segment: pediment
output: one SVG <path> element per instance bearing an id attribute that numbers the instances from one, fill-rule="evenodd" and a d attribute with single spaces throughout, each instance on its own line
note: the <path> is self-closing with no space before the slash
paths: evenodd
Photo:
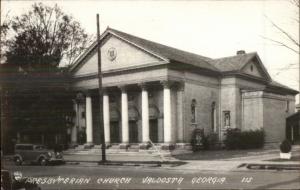
<path id="1" fill-rule="evenodd" d="M 271 78 L 258 57 L 254 57 L 254 58 L 250 60 L 250 61 L 246 63 L 240 71 L 241 73 L 258 78 L 260 78 L 268 81 L 268 80 L 272 79 Z"/>
<path id="2" fill-rule="evenodd" d="M 102 72 L 116 70 L 121 69 L 132 68 L 141 66 L 154 64 L 163 60 L 156 56 L 129 42 L 122 39 L 117 36 L 108 33 L 102 41 L 101 50 L 101 56 Z M 74 75 L 77 76 L 87 75 L 98 72 L 97 53 L 97 48 L 93 47 L 95 48 L 88 53 L 90 54 L 85 55 L 85 58 L 81 60 L 81 61 L 74 70 Z"/>

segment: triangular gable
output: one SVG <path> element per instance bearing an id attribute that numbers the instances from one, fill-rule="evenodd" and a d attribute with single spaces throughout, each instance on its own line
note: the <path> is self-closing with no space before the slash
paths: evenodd
<path id="1" fill-rule="evenodd" d="M 242 72 L 246 74 L 256 76 L 254 77 L 264 78 L 264 74 L 255 62 L 252 61 L 247 64 L 245 66 L 242 71 Z"/>
<path id="2" fill-rule="evenodd" d="M 114 34 L 107 31 L 102 38 L 101 51 L 101 55 L 102 71 L 106 71 L 122 69 L 137 67 L 145 65 L 154 64 L 158 63 L 165 60 L 164 58 L 150 52 L 125 40 Z M 80 58 L 72 70 L 74 74 L 78 76 L 91 74 L 97 72 L 98 65 L 97 64 L 97 52 L 96 43 L 94 43 L 90 49 Z"/>
<path id="3" fill-rule="evenodd" d="M 101 43 L 104 43 L 106 36 L 112 35 L 129 44 L 157 58 L 162 60 L 163 63 L 179 63 L 186 64 L 198 67 L 202 69 L 208 70 L 216 72 L 220 71 L 211 63 L 212 59 L 199 55 L 174 48 L 164 45 L 148 40 L 110 28 L 107 28 L 105 32 L 101 36 Z M 85 58 L 96 48 L 97 43 L 95 42 L 85 53 L 81 55 L 73 65 L 71 69 L 70 68 L 71 72 L 78 69 L 78 68 L 82 63 Z"/>
<path id="4" fill-rule="evenodd" d="M 242 66 L 239 72 L 243 74 L 249 75 L 252 76 L 259 78 L 261 78 L 270 82 L 271 78 L 261 61 L 257 54 L 256 55 Z"/>

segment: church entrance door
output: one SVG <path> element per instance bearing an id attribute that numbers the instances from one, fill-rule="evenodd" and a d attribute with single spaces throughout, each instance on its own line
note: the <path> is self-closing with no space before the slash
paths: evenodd
<path id="1" fill-rule="evenodd" d="M 150 119 L 149 123 L 150 127 L 150 132 L 149 130 L 150 134 L 150 138 L 153 143 L 158 143 L 158 120 L 156 119 Z"/>
<path id="2" fill-rule="evenodd" d="M 110 122 L 110 133 L 111 143 L 119 143 L 120 141 L 120 135 L 119 126 L 119 122 L 117 121 L 114 121 Z"/>
<path id="3" fill-rule="evenodd" d="M 136 122 L 137 121 L 129 121 L 129 142 L 132 143 L 138 143 L 138 126 Z"/>

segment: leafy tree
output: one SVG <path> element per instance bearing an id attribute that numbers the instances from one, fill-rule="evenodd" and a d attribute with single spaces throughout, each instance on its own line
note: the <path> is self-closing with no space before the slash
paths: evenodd
<path id="1" fill-rule="evenodd" d="M 38 89 L 40 90 L 34 89 L 26 90 L 22 90 L 14 93 L 13 97 L 12 108 L 13 108 L 12 115 L 12 124 L 15 130 L 24 134 L 29 134 L 34 136 L 44 134 L 66 134 L 66 130 L 73 125 L 72 119 L 75 113 L 73 109 L 72 97 L 72 93 L 65 89 L 61 88 L 56 90 L 43 88 Z"/>
<path id="2" fill-rule="evenodd" d="M 20 66 L 27 71 L 41 70 L 42 69 L 48 70 L 58 67 L 62 60 L 66 61 L 68 64 L 72 63 L 77 56 L 84 51 L 91 41 L 92 37 L 88 36 L 78 21 L 77 21 L 71 16 L 66 14 L 56 5 L 52 7 L 36 2 L 28 12 L 20 16 L 13 17 L 7 26 L 13 37 L 7 40 L 7 50 L 6 55 L 7 59 L 7 63 L 12 63 Z"/>
<path id="3" fill-rule="evenodd" d="M 3 56 L 5 47 L 7 47 L 7 41 L 6 39 L 9 28 L 9 26 L 10 22 L 8 18 L 8 14 L 3 18 L 1 18 L 1 24 L 0 28 L 1 26 L 0 33 L 0 56 L 1 56 L 0 60 L 0 64 L 5 62 L 5 57 Z"/>
<path id="4" fill-rule="evenodd" d="M 67 128 L 72 126 L 72 118 L 74 115 L 72 99 L 73 95 L 68 86 L 68 73 L 61 73 L 60 63 L 65 61 L 70 65 L 79 54 L 84 51 L 91 41 L 93 37 L 88 36 L 77 21 L 73 17 L 66 14 L 56 5 L 52 7 L 39 3 L 32 4 L 31 10 L 24 14 L 1 22 L 1 51 L 5 50 L 6 64 L 1 64 L 0 73 L 0 91 L 1 95 L 6 89 L 9 93 L 10 103 L 10 114 L 11 126 L 2 126 L 13 130 L 14 136 L 18 132 L 32 136 L 50 134 L 57 134 L 66 135 Z M 28 73 L 25 75 L 17 70 L 19 66 Z M 13 72 L 8 72 L 12 66 Z M 6 139 L 11 142 L 11 137 Z M 14 80 L 6 80 L 7 77 Z"/>

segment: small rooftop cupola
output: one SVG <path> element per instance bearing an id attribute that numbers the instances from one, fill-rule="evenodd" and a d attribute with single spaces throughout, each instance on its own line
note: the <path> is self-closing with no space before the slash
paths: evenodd
<path id="1" fill-rule="evenodd" d="M 246 54 L 245 50 L 238 50 L 236 53 L 236 55 L 241 55 Z"/>

